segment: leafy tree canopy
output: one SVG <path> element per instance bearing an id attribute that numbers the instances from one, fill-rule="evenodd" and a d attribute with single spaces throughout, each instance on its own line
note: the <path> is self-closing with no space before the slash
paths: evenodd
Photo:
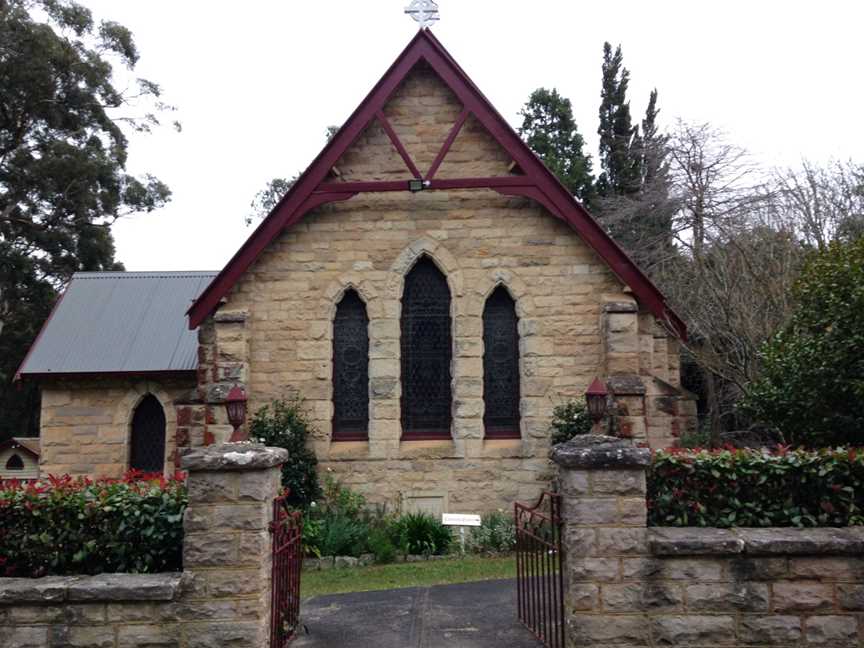
<path id="1" fill-rule="evenodd" d="M 838 444 L 861 445 L 864 441 L 864 238 L 848 243 L 833 241 L 823 251 L 814 252 L 806 264 L 793 290 L 797 305 L 790 321 L 764 348 L 764 374 L 748 390 L 745 406 L 759 419 L 777 426 L 792 443 L 812 446 Z"/>
<path id="2" fill-rule="evenodd" d="M 104 270 L 122 268 L 115 260 L 110 224 L 123 215 L 159 208 L 170 198 L 169 188 L 153 176 L 135 177 L 126 172 L 128 141 L 123 127 L 146 132 L 159 124 L 159 116 L 173 108 L 161 102 L 158 84 L 138 78 L 133 91 L 119 90 L 115 81 L 115 67 L 123 68 L 125 76 L 133 71 L 139 56 L 130 30 L 111 21 L 96 22 L 89 10 L 72 0 L 0 0 L 0 412 L 0 437 L 27 432 L 24 420 L 31 413 L 34 400 L 32 386 L 12 393 L 9 381 L 49 310 L 55 292 L 77 270 Z"/>
<path id="3" fill-rule="evenodd" d="M 573 116 L 571 101 L 560 95 L 556 89 L 539 88 L 533 92 L 520 113 L 523 119 L 519 133 L 528 145 L 573 194 L 584 201 L 589 202 L 593 191 L 592 165 L 590 155 L 584 154 L 584 140 L 579 132 Z"/>
<path id="4" fill-rule="evenodd" d="M 250 204 L 251 211 L 246 218 L 246 224 L 251 225 L 254 221 L 263 219 L 272 211 L 301 175 L 296 173 L 291 178 L 277 177 L 270 180 L 264 188 L 257 193 Z M 325 135 L 327 143 L 331 140 L 339 130 L 338 126 L 331 125 L 326 128 Z"/>

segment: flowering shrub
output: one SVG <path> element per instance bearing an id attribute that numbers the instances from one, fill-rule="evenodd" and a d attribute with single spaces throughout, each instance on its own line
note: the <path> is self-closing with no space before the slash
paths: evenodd
<path id="1" fill-rule="evenodd" d="M 857 449 L 792 450 L 782 447 L 774 452 L 741 449 L 701 450 L 672 450 L 656 452 L 648 475 L 648 502 L 649 526 L 747 527 L 837 527 L 864 524 L 864 451 Z"/>
<path id="2" fill-rule="evenodd" d="M 553 410 L 553 417 L 551 423 L 552 441 L 553 445 L 566 442 L 578 435 L 589 434 L 592 428 L 592 422 L 584 399 L 572 399 L 563 404 L 556 406 Z"/>
<path id="3" fill-rule="evenodd" d="M 500 510 L 482 517 L 481 526 L 471 528 L 467 544 L 468 550 L 475 553 L 501 553 L 514 551 L 516 542 L 516 534 L 515 523 L 512 515 Z"/>
<path id="4" fill-rule="evenodd" d="M 186 489 L 181 474 L 167 480 L 161 475 L 145 475 L 139 472 L 131 472 L 121 479 L 104 479 L 93 481 L 85 478 L 53 477 L 37 482 L 0 481 L 0 576 L 37 577 L 52 575 L 115 573 L 150 573 L 181 570 L 182 566 L 183 513 L 187 503 Z"/>

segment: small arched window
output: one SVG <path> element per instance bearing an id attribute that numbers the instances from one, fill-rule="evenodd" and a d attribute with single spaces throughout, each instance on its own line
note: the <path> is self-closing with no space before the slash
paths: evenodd
<path id="1" fill-rule="evenodd" d="M 451 363 L 452 349 L 451 315 L 450 311 L 451 297 L 446 278 L 431 260 L 424 255 L 406 276 L 402 302 L 401 327 L 401 377 L 402 383 L 401 416 L 403 436 L 411 438 L 438 438 L 450 436 L 452 413 Z"/>
<path id="2" fill-rule="evenodd" d="M 22 458 L 17 454 L 13 454 L 7 461 L 5 466 L 6 470 L 24 470 L 25 467 Z"/>
<path id="3" fill-rule="evenodd" d="M 166 421 L 163 407 L 155 396 L 149 394 L 140 401 L 133 415 L 131 430 L 130 468 L 150 473 L 155 472 L 159 473 L 164 472 L 165 454 Z"/>
<path id="4" fill-rule="evenodd" d="M 355 290 L 348 290 L 338 304 L 334 321 L 333 336 L 333 403 L 334 407 L 333 428 L 333 440 L 362 440 L 368 437 L 369 406 L 368 385 L 368 375 L 369 353 L 368 318 L 365 305 Z"/>
<path id="5" fill-rule="evenodd" d="M 518 438 L 520 434 L 520 384 L 518 322 L 514 301 L 504 286 L 499 286 L 487 299 L 483 315 L 484 354 L 483 358 L 484 378 L 484 424 L 486 436 L 494 438 Z"/>

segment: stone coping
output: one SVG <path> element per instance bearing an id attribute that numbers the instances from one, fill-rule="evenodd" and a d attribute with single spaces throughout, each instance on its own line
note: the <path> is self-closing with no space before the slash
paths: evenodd
<path id="1" fill-rule="evenodd" d="M 832 528 L 736 528 L 730 529 L 708 528 L 687 528 L 655 527 L 648 530 L 648 546 L 653 554 L 662 556 L 725 555 L 767 556 L 788 555 L 859 555 L 864 553 L 864 527 Z"/>
<path id="2" fill-rule="evenodd" d="M 288 458 L 288 451 L 282 448 L 268 447 L 260 443 L 243 442 L 239 443 L 230 443 L 194 448 L 187 448 L 182 452 L 181 469 L 194 471 L 261 470 L 284 464 Z"/>
<path id="3" fill-rule="evenodd" d="M 577 436 L 567 442 L 553 446 L 550 455 L 551 459 L 560 466 L 567 468 L 593 469 L 610 468 L 643 468 L 649 466 L 651 459 L 650 449 L 635 447 L 631 441 L 603 435 L 588 434 Z"/>
<path id="4" fill-rule="evenodd" d="M 94 576 L 55 576 L 40 578 L 0 578 L 0 606 L 27 604 L 51 604 L 71 602 L 91 603 L 96 602 L 163 601 L 177 601 L 191 579 L 191 574 L 175 573 L 161 573 L 159 574 L 102 574 Z"/>

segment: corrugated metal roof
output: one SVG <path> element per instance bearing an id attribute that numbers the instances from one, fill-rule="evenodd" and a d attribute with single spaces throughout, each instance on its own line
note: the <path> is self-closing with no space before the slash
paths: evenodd
<path id="1" fill-rule="evenodd" d="M 75 274 L 33 346 L 20 371 L 22 375 L 43 374 L 153 372 L 193 370 L 197 368 L 197 332 L 188 330 L 186 312 L 188 308 L 215 276 L 215 272 L 84 272 Z"/>

